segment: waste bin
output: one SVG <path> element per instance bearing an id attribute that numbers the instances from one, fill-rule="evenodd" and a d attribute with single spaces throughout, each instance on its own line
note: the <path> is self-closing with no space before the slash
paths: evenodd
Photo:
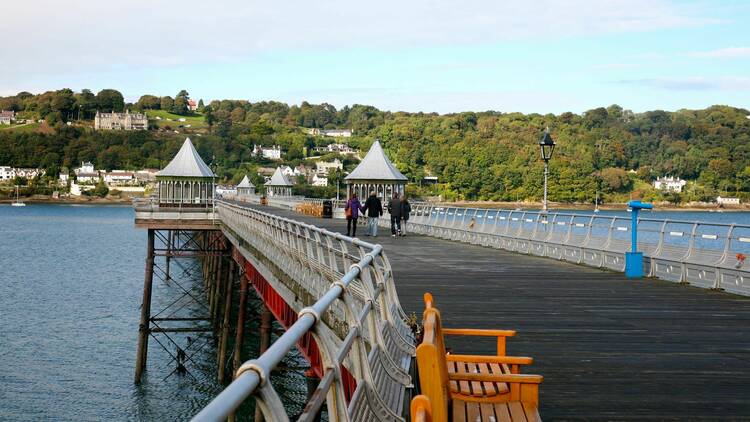
<path id="1" fill-rule="evenodd" d="M 322 218 L 333 218 L 333 202 L 330 200 L 323 200 L 323 205 Z"/>

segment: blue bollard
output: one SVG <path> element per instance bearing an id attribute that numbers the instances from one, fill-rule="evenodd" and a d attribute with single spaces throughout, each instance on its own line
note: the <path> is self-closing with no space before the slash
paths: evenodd
<path id="1" fill-rule="evenodd" d="M 625 273 L 627 278 L 643 278 L 643 253 L 637 251 L 637 228 L 638 214 L 641 209 L 653 209 L 653 204 L 649 203 L 645 203 L 635 200 L 627 202 L 632 211 L 631 236 L 631 251 L 626 253 L 626 258 Z"/>

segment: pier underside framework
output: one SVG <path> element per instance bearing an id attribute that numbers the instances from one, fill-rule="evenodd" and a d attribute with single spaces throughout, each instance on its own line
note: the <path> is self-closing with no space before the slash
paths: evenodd
<path id="1" fill-rule="evenodd" d="M 191 375 L 190 369 L 194 362 L 193 357 L 207 346 L 218 339 L 221 344 L 226 342 L 228 327 L 223 324 L 223 315 L 228 317 L 232 295 L 232 286 L 236 278 L 237 269 L 230 260 L 225 239 L 219 230 L 198 230 L 156 229 L 150 228 L 148 232 L 146 264 L 135 370 L 135 382 L 140 383 L 147 365 L 149 344 L 155 344 L 163 349 L 171 358 L 166 364 L 165 379 L 177 373 Z M 166 289 L 174 290 L 168 302 L 154 301 L 153 293 Z M 154 303 L 161 303 L 158 309 L 153 308 Z"/>

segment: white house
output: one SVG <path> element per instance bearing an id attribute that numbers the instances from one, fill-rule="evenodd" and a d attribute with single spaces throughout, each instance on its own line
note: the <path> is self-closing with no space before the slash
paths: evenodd
<path id="1" fill-rule="evenodd" d="M 316 174 L 323 176 L 327 176 L 330 171 L 334 171 L 337 169 L 343 170 L 343 163 L 338 159 L 333 160 L 335 161 L 329 162 L 316 162 Z"/>
<path id="2" fill-rule="evenodd" d="M 353 132 L 351 129 L 339 129 L 323 130 L 316 128 L 310 128 L 312 129 L 307 129 L 307 133 L 311 135 L 317 136 L 340 137 L 351 137 Z"/>
<path id="3" fill-rule="evenodd" d="M 59 174 L 59 184 L 65 186 L 63 185 L 67 185 L 69 178 L 69 174 L 60 172 L 62 173 Z"/>
<path id="4" fill-rule="evenodd" d="M 299 175 L 300 173 L 295 169 L 293 169 L 289 166 L 280 166 L 281 170 L 283 174 L 289 178 L 290 177 L 295 177 Z"/>
<path id="5" fill-rule="evenodd" d="M 669 176 L 671 177 L 662 177 L 657 179 L 653 182 L 654 188 L 665 191 L 668 191 L 680 193 L 685 185 L 688 182 L 682 179 Z"/>
<path id="6" fill-rule="evenodd" d="M 8 166 L 0 166 L 0 181 L 6 181 L 15 178 L 15 170 L 12 168 Z"/>
<path id="7" fill-rule="evenodd" d="M 122 170 L 113 170 L 110 172 L 104 173 L 104 180 L 107 185 L 123 185 L 132 183 L 136 181 L 135 174 L 134 172 L 129 172 Z"/>
<path id="8" fill-rule="evenodd" d="M 147 183 L 155 181 L 155 177 L 158 172 L 158 169 L 143 169 L 135 172 L 135 178 L 137 182 L 142 183 Z"/>
<path id="9" fill-rule="evenodd" d="M 328 178 L 324 176 L 320 176 L 317 174 L 315 174 L 312 179 L 312 185 L 315 186 L 327 186 L 328 184 Z"/>
<path id="10" fill-rule="evenodd" d="M 737 197 L 725 197 L 717 196 L 716 201 L 718 204 L 723 205 L 739 205 L 741 200 Z"/>
<path id="11" fill-rule="evenodd" d="M 78 183 L 86 183 L 88 182 L 93 183 L 97 183 L 99 180 L 99 171 L 95 170 L 94 165 L 90 162 L 82 162 L 81 167 L 74 169 Z"/>
<path id="12" fill-rule="evenodd" d="M 14 168 L 7 166 L 0 166 L 0 181 L 8 181 L 13 179 L 16 177 L 22 177 L 27 179 L 31 179 L 45 174 L 45 170 L 37 168 Z"/>
<path id="13" fill-rule="evenodd" d="M 277 145 L 270 147 L 263 147 L 258 145 L 254 145 L 253 156 L 261 155 L 266 158 L 273 160 L 280 160 L 282 152 L 281 147 Z"/>

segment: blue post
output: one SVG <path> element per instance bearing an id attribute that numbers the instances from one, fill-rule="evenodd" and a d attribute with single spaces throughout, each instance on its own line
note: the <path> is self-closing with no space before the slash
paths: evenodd
<path id="1" fill-rule="evenodd" d="M 635 200 L 628 202 L 628 204 L 632 211 L 631 236 L 631 251 L 626 253 L 626 262 L 625 273 L 627 278 L 643 278 L 643 253 L 637 251 L 637 230 L 638 214 L 641 209 L 652 209 L 653 205 L 650 203 L 645 203 Z"/>

